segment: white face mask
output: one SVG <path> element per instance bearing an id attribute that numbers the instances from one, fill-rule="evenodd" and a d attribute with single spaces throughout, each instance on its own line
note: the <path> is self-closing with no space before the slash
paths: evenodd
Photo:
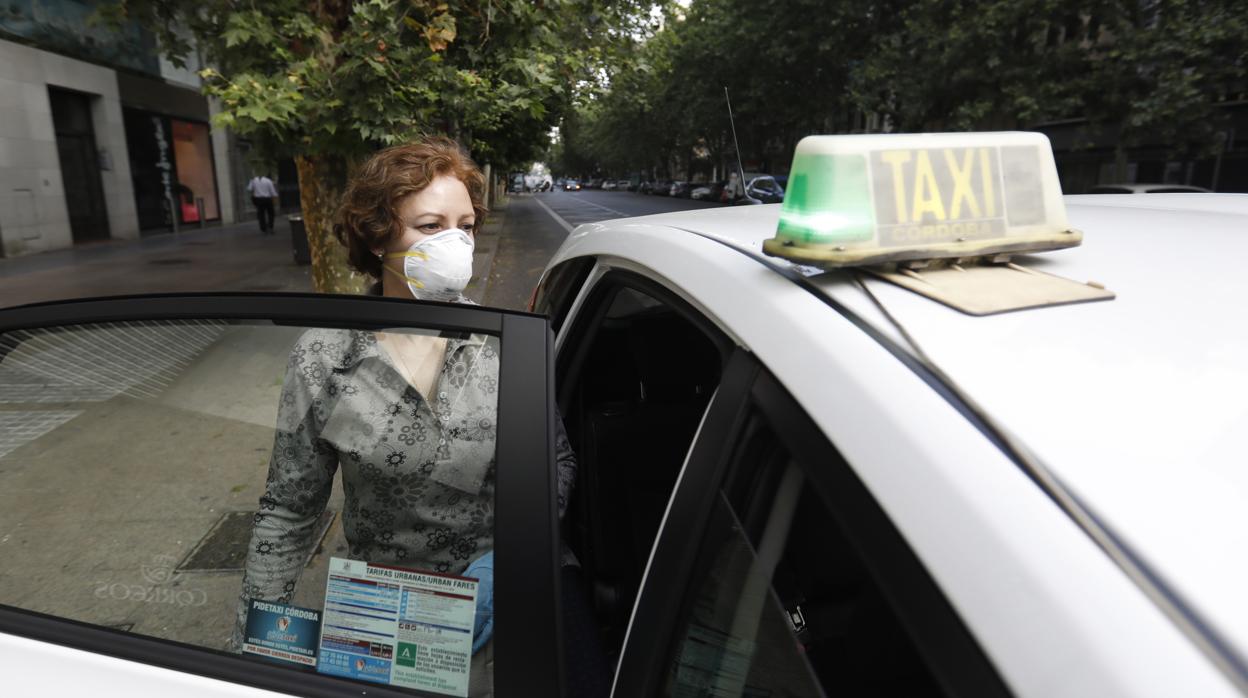
<path id="1" fill-rule="evenodd" d="M 382 268 L 404 279 L 415 298 L 422 300 L 455 301 L 471 279 L 474 245 L 473 238 L 460 228 L 450 228 L 416 242 L 408 251 L 385 254 L 385 258 L 404 257 L 404 274 L 386 266 Z"/>

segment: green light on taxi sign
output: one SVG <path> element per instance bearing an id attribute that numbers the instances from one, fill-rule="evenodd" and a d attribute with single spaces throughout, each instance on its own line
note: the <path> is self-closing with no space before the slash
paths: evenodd
<path id="1" fill-rule="evenodd" d="M 874 231 L 875 221 L 870 204 L 871 199 L 865 158 L 856 154 L 832 157 L 815 154 L 800 153 L 794 157 L 791 176 L 781 210 L 778 235 L 808 243 L 870 240 Z"/>
<path id="2" fill-rule="evenodd" d="M 1039 133 L 958 133 L 934 134 L 823 136 L 807 137 L 798 144 L 775 238 L 764 243 L 766 253 L 821 266 L 843 266 L 928 258 L 978 256 L 1001 252 L 1053 249 L 1080 244 L 1081 234 L 1069 230 L 1048 139 Z"/>

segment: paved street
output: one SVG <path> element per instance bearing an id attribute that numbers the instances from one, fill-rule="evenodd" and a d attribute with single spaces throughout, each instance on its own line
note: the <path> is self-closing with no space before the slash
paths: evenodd
<path id="1" fill-rule="evenodd" d="M 512 196 L 498 243 L 499 254 L 493 261 L 484 304 L 512 308 L 524 308 L 544 266 L 569 232 L 579 225 L 611 219 L 718 206 L 717 204 L 624 192 L 586 190 L 578 192 L 558 191 Z"/>
<path id="2" fill-rule="evenodd" d="M 587 223 L 610 219 L 703 208 L 718 208 L 719 204 L 676 198 L 646 195 L 630 192 L 589 190 L 584 190 L 577 192 L 563 192 L 559 191 L 533 195 L 572 227 Z"/>

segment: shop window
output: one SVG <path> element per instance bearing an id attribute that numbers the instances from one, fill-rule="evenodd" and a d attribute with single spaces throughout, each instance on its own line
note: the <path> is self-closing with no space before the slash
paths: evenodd
<path id="1" fill-rule="evenodd" d="M 182 223 L 196 223 L 200 221 L 199 205 L 202 200 L 204 220 L 219 220 L 220 216 L 209 130 L 205 124 L 172 119 L 171 124 L 177 177 L 176 200 Z"/>

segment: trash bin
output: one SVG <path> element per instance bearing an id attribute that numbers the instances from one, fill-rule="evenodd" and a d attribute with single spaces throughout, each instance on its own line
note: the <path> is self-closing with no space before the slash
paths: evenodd
<path id="1" fill-rule="evenodd" d="M 310 265 L 311 261 L 309 244 L 303 220 L 301 215 L 291 215 L 287 217 L 291 233 L 294 260 L 297 265 Z"/>

